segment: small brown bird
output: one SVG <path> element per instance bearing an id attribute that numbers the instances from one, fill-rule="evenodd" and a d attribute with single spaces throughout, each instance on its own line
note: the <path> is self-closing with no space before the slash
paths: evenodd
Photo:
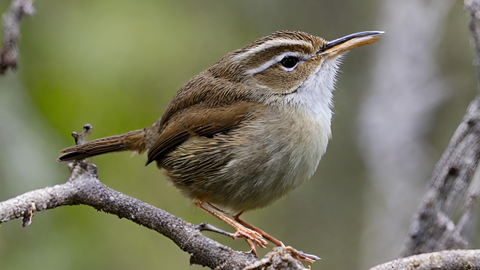
<path id="1" fill-rule="evenodd" d="M 373 31 L 356 33 L 331 41 L 297 31 L 279 31 L 227 54 L 209 68 L 192 78 L 178 90 L 159 120 L 150 127 L 115 136 L 107 137 L 64 149 L 57 161 L 71 161 L 112 152 L 129 150 L 141 153 L 148 150 L 148 163 L 155 162 L 177 189 L 197 206 L 234 227 L 236 231 L 232 236 L 245 238 L 255 253 L 255 244 L 261 247 L 267 245 L 266 239 L 282 247 L 281 242 L 239 218 L 243 212 L 267 206 L 297 187 L 314 173 L 331 137 L 332 93 L 341 54 L 348 50 L 377 41 L 383 32 Z M 312 262 L 317 257 L 298 255 L 300 259 Z"/>

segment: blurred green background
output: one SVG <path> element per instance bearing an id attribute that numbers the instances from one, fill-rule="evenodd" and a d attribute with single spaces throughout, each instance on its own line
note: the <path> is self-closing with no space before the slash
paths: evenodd
<path id="1" fill-rule="evenodd" d="M 60 150 L 73 144 L 72 131 L 80 132 L 84 124 L 91 123 L 94 128 L 90 139 L 122 133 L 150 125 L 158 119 L 178 88 L 194 75 L 210 66 L 225 54 L 277 30 L 300 30 L 329 39 L 364 30 L 384 30 L 376 23 L 382 1 L 369 0 L 281 1 L 223 1 L 201 0 L 161 1 L 148 0 L 124 1 L 51 0 L 34 2 L 37 14 L 22 21 L 19 69 L 0 77 L 0 202 L 30 190 L 65 182 L 69 176 L 67 165 L 54 162 Z M 313 268 L 334 269 L 357 269 L 369 259 L 360 258 L 363 245 L 361 235 L 365 217 L 365 191 L 370 188 L 356 141 L 356 121 L 360 98 L 372 79 L 369 70 L 377 43 L 352 51 L 344 61 L 337 86 L 333 123 L 333 138 L 315 176 L 284 199 L 266 208 L 244 215 L 245 219 L 297 249 L 323 257 Z M 189 256 L 162 235 L 111 215 L 100 213 L 87 206 L 74 206 L 36 213 L 31 226 L 23 229 L 19 220 L 2 224 L 0 231 L 0 269 L 200 269 L 200 266 L 189 266 Z M 427 139 L 434 145 L 429 155 L 436 161 L 452 135 L 476 89 L 472 47 L 467 29 L 468 16 L 462 9 L 460 0 L 448 14 L 444 36 L 437 52 L 440 74 L 453 79 L 454 91 L 439 108 L 438 115 Z M 227 230 L 231 229 L 206 213 L 194 207 L 169 184 L 155 166 L 144 167 L 145 156 L 130 157 L 130 153 L 119 153 L 97 157 L 92 160 L 98 166 L 99 179 L 112 188 L 163 209 L 192 223 L 208 222 Z M 206 232 L 209 236 L 237 250 L 248 250 L 248 244 Z M 7 11 L 10 1 L 0 0 L 0 11 Z M 386 32 L 393 38 L 402 38 L 398 33 Z M 382 261 L 370 261 L 370 266 Z"/>

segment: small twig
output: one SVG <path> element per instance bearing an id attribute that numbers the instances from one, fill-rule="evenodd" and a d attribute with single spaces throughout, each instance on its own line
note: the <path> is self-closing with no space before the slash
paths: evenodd
<path id="1" fill-rule="evenodd" d="M 79 134 L 75 132 L 75 131 L 71 133 L 71 136 L 74 138 L 76 146 L 77 145 L 85 144 L 87 136 L 91 134 L 91 129 L 92 131 L 93 127 L 91 124 L 88 124 L 84 125 L 82 133 Z"/>
<path id="2" fill-rule="evenodd" d="M 0 50 L 0 74 L 4 74 L 7 69 L 10 68 L 14 71 L 17 67 L 18 63 L 18 43 L 21 37 L 20 30 L 20 22 L 23 16 L 29 16 L 34 15 L 35 11 L 32 0 L 13 0 L 11 4 L 8 12 L 3 15 L 2 20 L 4 35 L 3 42 L 2 46 Z"/>
<path id="3" fill-rule="evenodd" d="M 201 223 L 195 226 L 195 230 L 196 229 L 200 231 L 209 231 L 224 235 L 229 237 L 234 238 L 231 233 L 229 233 L 214 226 L 208 223 L 204 223 L 206 222 L 202 223 Z"/>

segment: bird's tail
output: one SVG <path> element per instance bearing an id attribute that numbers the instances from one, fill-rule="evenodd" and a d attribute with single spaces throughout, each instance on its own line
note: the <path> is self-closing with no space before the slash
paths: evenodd
<path id="1" fill-rule="evenodd" d="M 135 151 L 142 154 L 147 148 L 148 144 L 146 138 L 146 128 L 133 131 L 124 134 L 106 137 L 87 142 L 83 144 L 66 148 L 61 151 L 62 155 L 56 159 L 59 162 L 64 162 L 82 159 L 112 152 L 125 151 Z"/>

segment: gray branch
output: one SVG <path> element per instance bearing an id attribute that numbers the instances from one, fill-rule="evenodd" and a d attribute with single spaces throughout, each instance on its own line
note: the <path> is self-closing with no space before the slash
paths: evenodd
<path id="1" fill-rule="evenodd" d="M 444 270 L 453 269 L 480 269 L 480 250 L 450 250 L 448 251 L 444 251 L 421 254 L 399 259 L 379 265 L 369 269 L 370 270 L 401 270 L 408 269 L 423 270 L 446 269 Z"/>
<path id="2" fill-rule="evenodd" d="M 466 248 L 468 243 L 461 234 L 470 222 L 474 205 L 478 196 L 478 188 L 468 189 L 480 157 L 480 96 L 477 96 L 470 105 L 461 123 L 454 134 L 452 139 L 436 166 L 430 181 L 429 188 L 425 195 L 422 203 L 413 220 L 402 254 L 405 256 L 439 250 L 459 248 Z M 456 208 L 464 197 L 469 190 L 462 217 L 456 226 L 452 217 Z"/>
<path id="3" fill-rule="evenodd" d="M 156 231 L 169 238 L 184 251 L 190 254 L 190 263 L 209 267 L 213 269 L 242 269 L 248 266 L 248 269 L 278 269 L 278 267 L 286 267 L 290 269 L 304 269 L 303 264 L 292 258 L 290 249 L 276 248 L 260 261 L 251 253 L 235 251 L 203 235 L 190 224 L 160 209 L 156 208 L 137 199 L 125 195 L 109 188 L 98 180 L 96 174 L 96 166 L 87 162 L 83 161 L 69 164 L 72 171 L 71 178 L 66 183 L 42 189 L 34 190 L 0 203 L 0 224 L 14 219 L 23 219 L 23 227 L 28 226 L 35 212 L 67 205 L 87 205 L 104 212 L 116 215 L 120 218 L 125 218 L 145 227 Z"/>
<path id="4" fill-rule="evenodd" d="M 20 30 L 20 23 L 21 19 L 25 16 L 30 16 L 34 14 L 35 10 L 33 6 L 32 0 L 13 0 L 10 6 L 9 11 L 4 14 L 2 18 L 2 21 L 4 33 L 3 43 L 0 52 L 0 74 L 4 74 L 8 68 L 15 70 L 17 66 L 18 58 L 18 43 L 21 37 Z"/>

